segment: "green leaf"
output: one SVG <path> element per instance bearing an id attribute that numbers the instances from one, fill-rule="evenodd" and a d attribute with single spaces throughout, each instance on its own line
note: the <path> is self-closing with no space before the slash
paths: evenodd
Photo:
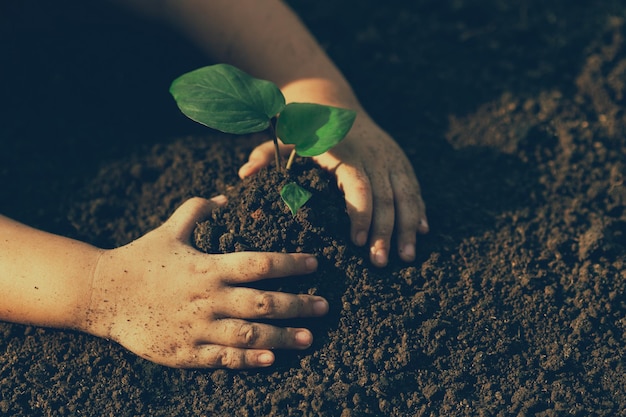
<path id="1" fill-rule="evenodd" d="M 218 64 L 197 69 L 181 76 L 172 82 L 170 91 L 181 111 L 192 120 L 223 132 L 237 134 L 245 134 L 261 131 L 269 127 L 271 119 L 281 112 L 285 106 L 285 99 L 278 87 L 274 84 L 268 81 L 257 79 L 234 67 L 226 64 Z"/>
<path id="2" fill-rule="evenodd" d="M 342 140 L 353 125 L 356 115 L 355 111 L 347 109 L 311 103 L 289 103 L 282 111 L 279 116 L 276 129 L 278 137 L 286 144 L 294 144 L 298 155 L 308 157 L 319 155 L 330 149 Z"/>
<path id="3" fill-rule="evenodd" d="M 280 190 L 280 194 L 283 200 L 289 208 L 293 216 L 295 216 L 298 210 L 311 198 L 312 194 L 297 184 L 292 182 L 287 184 Z"/>

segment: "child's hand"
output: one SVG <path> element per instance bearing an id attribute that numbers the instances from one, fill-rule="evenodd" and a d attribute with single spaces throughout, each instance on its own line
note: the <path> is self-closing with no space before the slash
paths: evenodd
<path id="1" fill-rule="evenodd" d="M 345 194 L 346 204 L 351 223 L 351 236 L 354 243 L 360 246 L 365 245 L 369 241 L 371 262 L 377 266 L 385 266 L 388 261 L 391 236 L 395 227 L 399 254 L 402 260 L 409 262 L 415 259 L 416 233 L 427 233 L 429 229 L 419 184 L 410 162 L 395 141 L 366 115 L 359 114 L 352 129 L 342 142 L 329 151 L 314 158 L 321 167 L 335 173 L 339 187 Z M 274 160 L 274 150 L 272 142 L 267 142 L 253 150 L 247 163 L 240 168 L 239 175 L 243 177 L 251 175 Z M 284 146 L 286 154 L 290 151 Z"/>
<path id="2" fill-rule="evenodd" d="M 308 330 L 299 328 L 284 328 L 247 321 L 257 319 L 276 319 L 324 315 L 328 309 L 328 303 L 322 297 L 261 291 L 244 287 L 246 283 L 268 278 L 283 277 L 313 272 L 317 266 L 315 258 L 307 254 L 245 253 L 210 255 L 199 252 L 191 246 L 191 236 L 196 222 L 205 218 L 212 208 L 224 201 L 222 196 L 209 201 L 197 197 L 187 201 L 160 227 L 128 245 L 112 250 L 103 251 L 94 274 L 92 298 L 84 330 L 95 335 L 113 339 L 139 356 L 160 364 L 173 367 L 213 367 L 244 368 L 270 366 L 275 358 L 270 349 L 305 349 L 312 344 L 312 335 Z"/>

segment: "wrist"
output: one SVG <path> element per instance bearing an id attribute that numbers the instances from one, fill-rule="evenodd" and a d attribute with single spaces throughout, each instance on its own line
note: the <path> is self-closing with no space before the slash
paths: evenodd
<path id="1" fill-rule="evenodd" d="M 88 302 L 85 306 L 83 313 L 81 315 L 82 319 L 78 325 L 77 329 L 95 336 L 107 339 L 110 338 L 113 319 L 115 315 L 116 304 L 115 291 L 110 291 L 108 283 L 112 285 L 115 281 L 110 275 L 107 270 L 106 261 L 111 258 L 112 250 L 99 250 L 96 256 L 89 280 Z"/>
<path id="2" fill-rule="evenodd" d="M 1 260 L 0 265 L 0 286 L 2 290 L 2 298 L 0 302 L 0 320 L 48 327 L 81 329 L 91 290 L 91 276 L 101 249 L 76 240 L 35 229 L 7 218 L 0 216 L 0 229 L 2 236 L 0 243 Z"/>

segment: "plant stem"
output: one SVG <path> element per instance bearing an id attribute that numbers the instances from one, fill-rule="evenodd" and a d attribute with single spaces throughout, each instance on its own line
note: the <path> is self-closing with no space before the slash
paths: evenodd
<path id="1" fill-rule="evenodd" d="M 274 145 L 275 151 L 275 155 L 276 171 L 279 172 L 281 171 L 280 156 L 279 148 L 278 139 L 275 128 L 276 118 L 273 118 L 270 124 L 270 131 Z"/>
<path id="2" fill-rule="evenodd" d="M 288 170 L 290 169 L 296 154 L 296 152 L 295 147 L 294 148 L 291 152 L 286 166 L 286 170 Z"/>

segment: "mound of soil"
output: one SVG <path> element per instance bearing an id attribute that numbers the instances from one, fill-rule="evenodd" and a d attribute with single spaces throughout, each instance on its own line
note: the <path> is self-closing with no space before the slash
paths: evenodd
<path id="1" fill-rule="evenodd" d="M 0 180 L 4 189 L 0 212 L 29 224 L 106 247 L 122 245 L 159 225 L 189 196 L 229 195 L 229 204 L 196 228 L 196 245 L 207 253 L 246 250 L 307 251 L 318 255 L 321 269 L 311 276 L 260 284 L 287 291 L 317 293 L 329 299 L 332 311 L 323 319 L 295 321 L 315 332 L 315 345 L 303 352 L 277 352 L 277 363 L 269 369 L 245 371 L 168 369 L 140 359 L 112 342 L 73 332 L 0 323 L 0 413 L 4 415 L 297 416 L 619 416 L 626 410 L 626 185 L 626 15 L 621 1 L 519 0 L 381 2 L 370 0 L 355 2 L 307 1 L 291 2 L 353 84 L 365 106 L 396 139 L 411 160 L 422 184 L 432 233 L 419 238 L 416 263 L 406 264 L 393 255 L 387 268 L 372 268 L 365 251 L 350 244 L 344 201 L 331 175 L 299 160 L 293 175 L 315 195 L 296 216 L 291 216 L 273 188 L 282 180 L 270 171 L 242 182 L 235 173 L 262 136 L 233 138 L 198 128 L 178 113 L 167 91 L 171 79 L 205 63 L 202 53 L 165 27 L 125 14 L 107 4 L 66 1 L 62 5 L 33 0 L 0 6 L 0 52 L 10 58 L 0 69 L 7 98 L 0 128 Z"/>

